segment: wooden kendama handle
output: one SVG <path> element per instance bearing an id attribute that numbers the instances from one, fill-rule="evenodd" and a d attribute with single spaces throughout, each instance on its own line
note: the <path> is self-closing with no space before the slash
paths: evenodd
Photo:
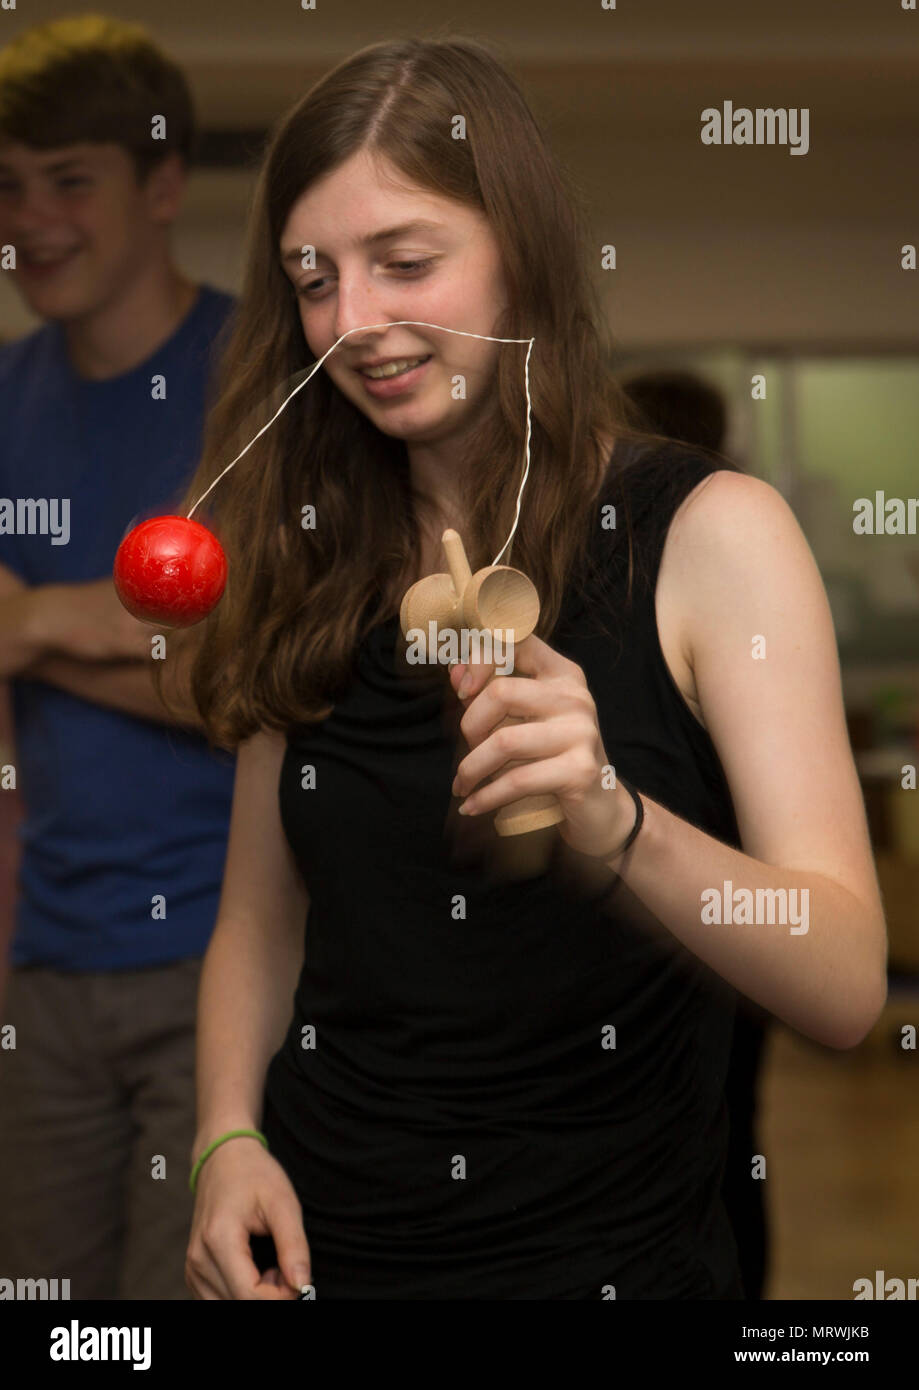
<path id="1" fill-rule="evenodd" d="M 490 566 L 472 574 L 460 534 L 449 527 L 442 537 L 450 575 L 433 575 L 419 581 L 406 592 L 400 610 L 400 619 L 404 634 L 433 620 L 439 627 L 513 630 L 516 641 L 521 641 L 531 634 L 538 620 L 539 600 L 531 581 L 521 572 L 506 566 Z M 510 836 L 545 828 L 563 820 L 564 816 L 557 798 L 550 793 L 524 797 L 497 810 L 494 827 L 499 835 Z M 498 727 L 525 722 L 517 716 L 507 716 Z M 515 760 L 504 765 L 497 775 L 509 767 L 524 765 L 526 760 Z M 486 684 L 498 676 L 496 671 Z"/>
<path id="2" fill-rule="evenodd" d="M 494 824 L 497 833 L 502 836 L 511 836 L 541 829 L 558 823 L 565 818 L 560 805 L 554 794 L 530 794 L 500 808 L 496 811 Z M 495 780 L 510 768 L 525 765 L 526 760 L 508 760 L 489 781 Z M 528 722 L 517 716 L 507 715 L 497 727 L 501 728 Z M 496 671 L 489 679 L 486 686 L 499 677 Z"/>

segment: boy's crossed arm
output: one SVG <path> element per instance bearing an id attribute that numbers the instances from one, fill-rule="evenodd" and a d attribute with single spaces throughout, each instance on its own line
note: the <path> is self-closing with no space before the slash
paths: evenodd
<path id="1" fill-rule="evenodd" d="M 0 563 L 0 679 L 24 678 L 46 682 L 95 703 L 156 722 L 201 730 L 201 720 L 188 694 L 187 681 L 190 647 L 183 648 L 171 663 L 174 694 L 182 684 L 181 709 L 175 715 L 165 706 L 154 688 L 149 644 L 155 631 L 126 613 L 109 578 L 85 583 L 29 586 L 9 568 Z"/>

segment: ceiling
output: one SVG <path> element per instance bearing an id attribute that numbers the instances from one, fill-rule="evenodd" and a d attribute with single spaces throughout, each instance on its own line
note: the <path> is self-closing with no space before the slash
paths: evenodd
<path id="1" fill-rule="evenodd" d="M 466 0 L 454 8 L 400 0 L 315 0 L 315 10 L 300 9 L 300 0 L 223 0 L 219 7 L 197 0 L 120 0 L 103 11 L 146 24 L 155 40 L 186 70 L 196 100 L 201 154 L 177 231 L 182 263 L 214 283 L 237 286 L 255 166 L 268 128 L 332 66 L 365 45 L 392 38 L 465 36 L 484 40 L 516 77 L 558 156 L 588 200 L 595 242 L 617 244 L 622 263 L 606 287 L 607 311 L 625 341 L 705 340 L 915 342 L 917 278 L 900 270 L 899 247 L 919 241 L 919 14 L 892 0 L 619 0 L 608 10 L 597 0 Z M 809 157 L 792 157 L 787 148 L 713 148 L 700 143 L 700 112 L 729 100 L 738 106 L 809 108 Z M 8 332 L 23 331 L 29 319 L 13 288 L 0 277 L 0 319 Z M 2 12 L 2 33 L 12 35 L 45 15 L 22 6 Z M 53 16 L 84 13 L 93 0 L 54 0 Z"/>
<path id="2" fill-rule="evenodd" d="M 899 0 L 769 0 L 768 6 L 737 0 L 620 0 L 610 10 L 597 0 L 466 0 L 451 9 L 410 0 L 314 1 L 315 9 L 301 9 L 295 0 L 222 0 L 218 8 L 199 0 L 125 0 L 103 11 L 147 25 L 154 37 L 189 73 L 204 128 L 258 128 L 267 124 L 333 64 L 366 44 L 397 37 L 463 35 L 485 40 L 523 83 L 534 106 L 563 123 L 584 118 L 611 123 L 610 138 L 626 138 L 625 123 L 638 122 L 643 131 L 673 128 L 692 110 L 730 98 L 738 105 L 807 105 L 839 129 L 900 129 L 907 120 L 915 131 L 919 85 L 919 12 L 901 10 Z M 10 36 L 37 20 L 34 8 L 3 12 L 3 32 Z M 81 0 L 56 0 L 54 18 L 87 11 Z"/>

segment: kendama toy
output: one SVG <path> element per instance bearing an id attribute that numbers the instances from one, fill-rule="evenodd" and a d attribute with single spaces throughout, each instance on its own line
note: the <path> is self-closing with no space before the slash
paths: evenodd
<path id="1" fill-rule="evenodd" d="M 513 643 L 524 641 L 537 626 L 540 608 L 537 591 L 529 578 L 520 571 L 505 565 L 491 565 L 472 574 L 460 534 L 450 527 L 441 536 L 449 572 L 433 574 L 414 583 L 405 594 L 400 607 L 400 624 L 404 638 L 415 628 L 427 635 L 433 622 L 435 634 L 452 630 L 459 641 L 463 628 L 506 632 Z M 512 836 L 543 829 L 565 819 L 559 801 L 553 794 L 532 794 L 497 810 L 494 824 L 499 836 Z M 527 722 L 509 714 L 498 727 Z M 523 759 L 504 764 L 497 776 L 507 768 L 522 765 Z M 496 670 L 486 684 L 500 675 Z"/>

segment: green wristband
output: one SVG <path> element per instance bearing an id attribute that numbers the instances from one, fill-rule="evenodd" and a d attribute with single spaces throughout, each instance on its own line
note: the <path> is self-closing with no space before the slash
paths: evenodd
<path id="1" fill-rule="evenodd" d="M 201 1167 L 205 1161 L 215 1149 L 227 1140 L 236 1137 L 256 1137 L 268 1151 L 268 1142 L 265 1136 L 257 1130 L 245 1129 L 239 1129 L 225 1133 L 210 1144 L 199 1157 L 193 1167 L 189 1181 L 190 1191 L 195 1194 L 198 1177 Z"/>

